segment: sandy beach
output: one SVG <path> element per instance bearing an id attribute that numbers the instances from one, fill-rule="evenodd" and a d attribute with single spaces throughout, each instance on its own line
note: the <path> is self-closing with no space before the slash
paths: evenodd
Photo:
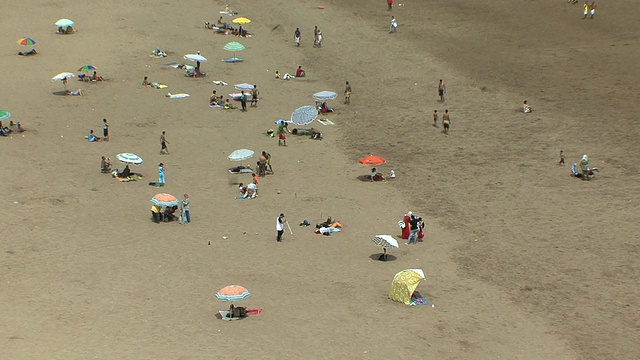
<path id="1" fill-rule="evenodd" d="M 639 40 L 635 3 L 629 0 L 599 3 L 594 19 L 582 19 L 582 5 L 548 0 L 526 1 L 398 0 L 390 13 L 385 1 L 215 1 L 170 2 L 116 1 L 84 5 L 69 1 L 28 0 L 3 8 L 0 109 L 8 110 L 27 131 L 0 138 L 3 235 L 0 256 L 0 342 L 4 359 L 242 359 L 387 359 L 391 358 L 478 359 L 640 359 L 639 178 L 633 159 L 640 151 L 635 104 L 640 93 Z M 300 106 L 315 104 L 311 94 L 325 90 L 339 93 L 327 118 L 336 125 L 310 124 L 324 134 L 322 142 L 290 134 L 286 148 L 265 133 Z M 271 154 L 274 174 L 261 178 L 257 199 L 236 200 L 238 182 L 250 183 L 252 176 L 228 174 L 230 152 L 244 148 L 255 150 L 256 156 L 244 162 L 254 165 L 263 149 Z M 408 210 L 425 217 L 425 240 L 390 250 L 390 261 L 377 261 L 381 249 L 371 242 L 375 234 L 401 235 L 397 223 Z M 191 196 L 191 224 L 152 223 L 149 200 L 158 192 Z M 409 306 L 387 299 L 394 273 L 411 268 L 423 268 L 426 277 L 417 288 L 434 307 Z M 216 300 L 215 292 L 231 283 L 247 287 L 252 296 L 237 305 L 263 309 L 263 313 L 233 323 L 215 317 L 230 304 Z M 227 97 L 240 82 L 259 86 L 260 103 L 246 112 L 209 108 L 212 89 Z M 142 156 L 144 163 L 131 169 L 144 175 L 142 181 L 122 182 L 100 172 L 100 158 L 107 155 L 120 170 L 116 155 L 125 151 Z M 253 21 L 246 26 L 251 38 L 216 34 L 203 23 L 216 21 L 226 5 Z M 60 96 L 64 84 L 50 81 L 55 74 L 75 71 L 85 64 L 95 65 L 105 82 L 68 81 L 68 90 L 82 89 L 84 96 Z M 398 177 L 384 182 L 363 182 L 357 178 L 371 171 L 356 160 L 372 153 L 388 160 L 378 170 Z M 209 60 L 201 65 L 207 77 L 193 78 L 165 64 L 184 63 L 183 55 L 199 52 Z M 570 166 L 586 154 L 600 171 L 591 182 L 570 177 Z M 326 238 L 299 222 L 321 223 L 329 216 L 345 225 L 342 231 Z M 451 111 L 451 134 L 432 126 L 432 110 Z M 103 117 L 110 123 L 110 142 L 89 143 L 85 138 L 90 129 L 101 135 Z M 224 63 L 232 54 L 222 49 L 230 40 L 243 43 L 242 63 Z M 54 24 L 60 18 L 74 19 L 77 34 L 57 36 Z M 276 243 L 275 221 L 284 212 L 294 234 L 286 229 L 283 243 Z M 21 57 L 16 52 L 30 49 L 14 42 L 27 36 L 37 40 L 35 56 Z M 306 78 L 275 80 L 274 73 L 294 73 L 298 65 L 306 69 Z M 160 161 L 165 165 L 167 182 L 163 188 L 152 187 Z M 353 86 L 350 106 L 341 103 L 345 80 Z M 321 49 L 312 46 L 314 25 L 325 35 Z M 171 155 L 160 155 L 160 132 L 165 131 Z M 446 82 L 446 102 L 437 101 L 437 80 Z M 144 76 L 169 87 L 158 90 L 141 85 Z M 149 56 L 156 46 L 168 52 L 166 59 Z M 296 48 L 292 37 L 297 26 L 302 32 L 301 46 Z M 524 98 L 535 108 L 530 114 L 520 112 Z M 390 15 L 398 19 L 397 33 L 389 33 Z M 166 98 L 168 92 L 190 94 L 181 100 Z M 557 165 L 562 149 L 568 164 Z"/>

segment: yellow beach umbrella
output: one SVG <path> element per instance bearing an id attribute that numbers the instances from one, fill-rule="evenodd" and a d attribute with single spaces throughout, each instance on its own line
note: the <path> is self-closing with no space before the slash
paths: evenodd
<path id="1" fill-rule="evenodd" d="M 398 272 L 394 277 L 389 294 L 389 299 L 396 301 L 401 302 L 407 305 L 411 305 L 411 298 L 421 280 L 425 279 L 424 272 L 420 269 L 408 269 Z"/>
<path id="2" fill-rule="evenodd" d="M 233 23 L 243 25 L 251 23 L 251 20 L 245 17 L 240 17 L 233 20 L 232 21 Z"/>

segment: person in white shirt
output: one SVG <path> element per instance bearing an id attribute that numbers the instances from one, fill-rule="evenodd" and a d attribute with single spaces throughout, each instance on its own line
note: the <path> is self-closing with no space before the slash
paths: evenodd
<path id="1" fill-rule="evenodd" d="M 284 233 L 284 225 L 286 222 L 285 216 L 282 212 L 277 218 L 276 224 L 277 236 L 277 242 L 281 242 L 282 241 L 282 237 Z"/>

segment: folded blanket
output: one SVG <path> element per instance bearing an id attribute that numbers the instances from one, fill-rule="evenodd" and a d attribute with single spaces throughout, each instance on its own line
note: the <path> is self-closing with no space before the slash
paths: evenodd
<path id="1" fill-rule="evenodd" d="M 263 312 L 263 308 L 253 309 L 246 308 L 245 310 L 248 316 L 249 315 L 258 315 L 262 313 Z"/>

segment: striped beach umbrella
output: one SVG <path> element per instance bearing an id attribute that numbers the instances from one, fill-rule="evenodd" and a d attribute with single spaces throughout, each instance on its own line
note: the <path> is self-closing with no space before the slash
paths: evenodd
<path id="1" fill-rule="evenodd" d="M 251 295 L 247 289 L 242 286 L 238 285 L 230 285 L 223 288 L 216 293 L 216 297 L 220 300 L 225 301 L 237 301 L 245 299 Z"/>
<path id="2" fill-rule="evenodd" d="M 300 125 L 306 125 L 311 123 L 317 118 L 318 114 L 318 110 L 313 106 L 302 106 L 294 111 L 291 116 L 291 120 L 293 124 Z"/>
<path id="3" fill-rule="evenodd" d="M 124 163 L 129 164 L 139 165 L 143 163 L 143 159 L 136 155 L 132 153 L 121 153 L 116 156 L 118 160 Z"/>
<path id="4" fill-rule="evenodd" d="M 81 67 L 76 71 L 80 72 L 84 72 L 96 70 L 98 69 L 94 66 L 88 64 Z"/>
<path id="5" fill-rule="evenodd" d="M 153 205 L 165 207 L 171 207 L 176 206 L 179 204 L 179 200 L 174 196 L 170 194 L 162 193 L 160 194 L 156 194 L 150 201 Z"/>
<path id="6" fill-rule="evenodd" d="M 18 40 L 17 43 L 24 46 L 32 46 L 36 44 L 36 42 L 34 39 L 27 37 L 26 37 Z"/>

